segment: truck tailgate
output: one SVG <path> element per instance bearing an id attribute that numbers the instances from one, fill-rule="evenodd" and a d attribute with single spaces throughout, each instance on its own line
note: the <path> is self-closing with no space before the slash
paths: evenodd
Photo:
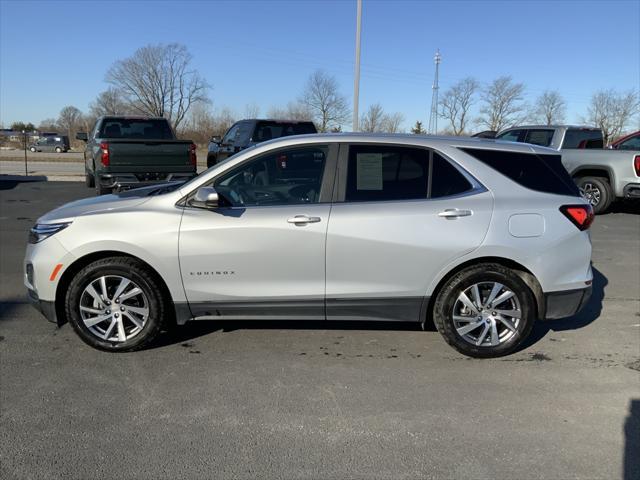
<path id="1" fill-rule="evenodd" d="M 191 141 L 175 140 L 159 140 L 111 139 L 107 141 L 109 148 L 109 169 L 113 172 L 189 172 L 195 170 L 195 166 L 191 163 L 190 154 Z"/>

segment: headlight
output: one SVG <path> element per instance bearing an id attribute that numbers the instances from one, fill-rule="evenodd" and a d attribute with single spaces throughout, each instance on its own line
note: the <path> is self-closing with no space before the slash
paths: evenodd
<path id="1" fill-rule="evenodd" d="M 33 244 L 38 243 L 47 238 L 69 226 L 72 222 L 65 222 L 67 223 L 47 224 L 37 224 L 30 230 L 29 237 L 29 243 Z"/>

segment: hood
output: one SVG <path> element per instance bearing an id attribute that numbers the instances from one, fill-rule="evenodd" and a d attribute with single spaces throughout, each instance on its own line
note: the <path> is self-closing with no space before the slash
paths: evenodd
<path id="1" fill-rule="evenodd" d="M 82 199 L 65 204 L 49 212 L 38 219 L 36 223 L 56 223 L 69 222 L 79 216 L 119 210 L 131 209 L 140 205 L 149 200 L 152 196 L 167 193 L 178 187 L 183 182 L 174 182 L 170 184 L 155 185 L 131 190 L 120 193 Z"/>

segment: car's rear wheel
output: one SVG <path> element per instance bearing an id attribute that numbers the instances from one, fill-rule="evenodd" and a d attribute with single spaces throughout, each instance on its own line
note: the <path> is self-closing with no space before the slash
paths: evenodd
<path id="1" fill-rule="evenodd" d="M 60 147 L 56 147 L 55 150 L 56 153 L 62 153 L 62 149 Z"/>
<path id="2" fill-rule="evenodd" d="M 498 264 L 489 263 L 471 266 L 453 275 L 440 290 L 434 303 L 433 316 L 434 322 L 438 330 L 449 344 L 465 355 L 482 358 L 498 357 L 512 352 L 524 341 L 531 331 L 536 315 L 535 301 L 532 292 L 522 279 L 513 270 Z"/>
<path id="3" fill-rule="evenodd" d="M 85 183 L 88 188 L 94 188 L 95 186 L 95 176 L 87 171 L 85 171 Z"/>
<path id="4" fill-rule="evenodd" d="M 34 153 L 37 151 L 35 147 L 30 147 L 30 151 Z"/>
<path id="5" fill-rule="evenodd" d="M 132 351 L 146 347 L 157 337 L 163 326 L 165 311 L 165 304 L 160 285 L 142 263 L 130 257 L 110 257 L 93 262 L 79 271 L 70 283 L 65 300 L 65 311 L 67 318 L 76 332 L 84 342 L 95 348 L 107 351 Z"/>
<path id="6" fill-rule="evenodd" d="M 96 193 L 98 196 L 103 195 L 110 194 L 112 193 L 113 189 L 109 187 L 105 187 L 100 183 L 99 178 L 95 177 L 94 176 L 94 181 Z"/>
<path id="7" fill-rule="evenodd" d="M 610 185 L 606 178 L 598 177 L 581 177 L 576 180 L 577 185 L 583 198 L 591 204 L 596 214 L 604 213 L 609 207 L 613 200 L 613 193 Z"/>

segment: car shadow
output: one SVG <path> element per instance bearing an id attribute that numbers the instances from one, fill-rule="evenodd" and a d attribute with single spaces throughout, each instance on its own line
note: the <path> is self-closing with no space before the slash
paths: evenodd
<path id="1" fill-rule="evenodd" d="M 151 349 L 184 343 L 199 337 L 207 335 L 216 331 L 229 332 L 240 330 L 262 329 L 279 330 L 337 330 L 406 331 L 419 331 L 424 330 L 432 332 L 437 331 L 430 317 L 423 325 L 417 322 L 346 321 L 251 320 L 201 320 L 189 322 L 181 326 L 174 325 L 167 329 L 150 348 Z M 600 316 L 605 288 L 608 283 L 607 278 L 597 269 L 593 267 L 593 288 L 591 297 L 585 306 L 577 315 L 564 319 L 537 322 L 527 340 L 519 347 L 517 351 L 523 350 L 538 342 L 551 330 L 556 331 L 574 330 L 585 327 L 594 321 Z"/>
<path id="2" fill-rule="evenodd" d="M 571 317 L 554 320 L 536 322 L 532 331 L 527 340 L 518 348 L 518 352 L 529 347 L 541 340 L 550 331 L 558 332 L 563 331 L 580 329 L 590 324 L 599 318 L 602 310 L 602 305 L 605 294 L 605 288 L 608 283 L 608 280 L 597 268 L 592 267 L 593 274 L 592 293 L 588 302 L 578 314 Z"/>
<path id="3" fill-rule="evenodd" d="M 623 460 L 623 480 L 634 480 L 640 478 L 640 399 L 631 399 L 629 407 L 629 413 L 626 419 L 624 427 L 624 436 L 625 442 Z"/>
<path id="4" fill-rule="evenodd" d="M 40 182 L 48 180 L 46 176 L 34 176 L 12 175 L 8 175 L 2 174 L 0 177 L 0 190 L 10 190 L 15 188 L 18 184 L 28 182 Z"/>
<path id="5" fill-rule="evenodd" d="M 630 199 L 622 200 L 613 203 L 610 207 L 606 213 L 619 213 L 636 214 L 640 214 L 640 200 Z"/>

